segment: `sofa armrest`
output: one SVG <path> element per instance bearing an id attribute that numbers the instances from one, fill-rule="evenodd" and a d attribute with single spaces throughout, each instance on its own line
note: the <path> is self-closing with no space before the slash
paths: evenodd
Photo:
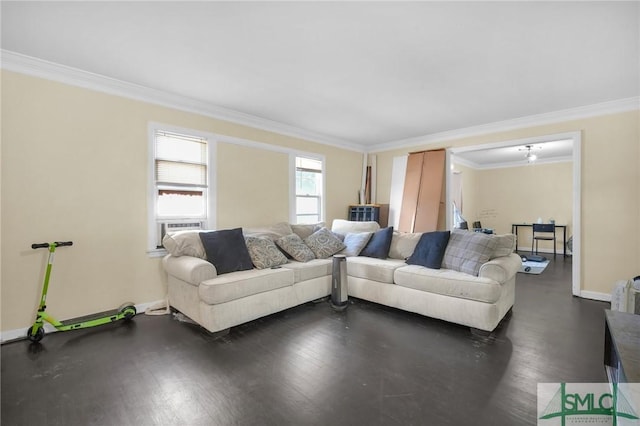
<path id="1" fill-rule="evenodd" d="M 499 257 L 491 260 L 483 264 L 480 268 L 479 273 L 479 277 L 490 278 L 500 283 L 504 283 L 512 277 L 519 271 L 522 261 L 519 255 L 513 253 L 508 256 Z"/>
<path id="2" fill-rule="evenodd" d="M 217 271 L 214 265 L 207 261 L 196 257 L 186 256 L 181 256 L 177 257 L 170 255 L 168 255 L 163 258 L 163 265 L 164 269 L 168 274 L 193 285 L 197 286 L 203 281 L 217 277 Z"/>

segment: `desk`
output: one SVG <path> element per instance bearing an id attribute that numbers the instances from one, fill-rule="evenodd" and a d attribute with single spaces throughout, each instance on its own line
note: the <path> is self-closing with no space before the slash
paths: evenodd
<path id="1" fill-rule="evenodd" d="M 567 255 L 566 248 L 567 244 L 567 238 L 566 234 L 567 230 L 567 225 L 557 225 L 556 223 L 555 228 L 562 228 L 563 234 L 563 256 L 566 257 Z M 512 224 L 512 233 L 515 234 L 516 238 L 516 249 L 518 246 L 517 247 L 518 236 L 518 228 L 521 227 L 528 227 L 532 228 L 533 224 L 521 223 L 517 223 L 519 224 Z"/>

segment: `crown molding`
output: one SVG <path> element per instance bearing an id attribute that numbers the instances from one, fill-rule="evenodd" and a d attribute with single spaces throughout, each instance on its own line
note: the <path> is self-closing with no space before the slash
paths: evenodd
<path id="1" fill-rule="evenodd" d="M 562 156 L 546 159 L 538 159 L 530 163 L 525 160 L 509 162 L 480 164 L 460 157 L 455 157 L 454 164 L 459 164 L 475 170 L 489 170 L 505 168 L 524 167 L 548 164 L 564 163 L 573 162 L 573 156 Z"/>
<path id="2" fill-rule="evenodd" d="M 74 86 L 153 104 L 193 113 L 250 127 L 307 140 L 309 141 L 359 152 L 365 152 L 365 146 L 353 142 L 331 137 L 326 135 L 256 116 L 221 107 L 199 100 L 131 83 L 75 68 L 2 49 L 0 67 L 6 70 L 55 81 Z"/>
<path id="3" fill-rule="evenodd" d="M 11 71 L 55 81 L 74 86 L 193 113 L 258 129 L 303 139 L 313 142 L 358 152 L 366 152 L 370 153 L 435 144 L 445 141 L 554 123 L 640 109 L 640 97 L 633 97 L 590 105 L 453 130 L 409 138 L 368 146 L 348 141 L 256 116 L 225 108 L 184 96 L 131 83 L 14 52 L 1 49 L 0 68 Z"/>
<path id="4" fill-rule="evenodd" d="M 382 143 L 368 147 L 367 152 L 371 153 L 438 143 L 450 140 L 520 129 L 604 115 L 636 110 L 640 109 L 640 96 L 632 97 L 584 106 L 540 114 L 464 128 L 427 135 Z"/>

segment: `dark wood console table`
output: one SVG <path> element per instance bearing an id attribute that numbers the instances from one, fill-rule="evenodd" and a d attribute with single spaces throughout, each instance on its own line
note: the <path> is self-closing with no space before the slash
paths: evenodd
<path id="1" fill-rule="evenodd" d="M 609 310 L 605 310 L 605 336 L 604 363 L 608 378 L 611 383 L 640 383 L 640 315 Z"/>

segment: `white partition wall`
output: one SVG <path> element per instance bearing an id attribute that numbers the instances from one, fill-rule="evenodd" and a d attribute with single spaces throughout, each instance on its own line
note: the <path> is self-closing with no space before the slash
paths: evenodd
<path id="1" fill-rule="evenodd" d="M 406 172 L 407 161 L 408 155 L 404 155 L 402 156 L 394 157 L 393 160 L 390 192 L 389 205 L 389 226 L 393 226 L 395 230 L 398 228 L 404 187 L 404 183 Z"/>

